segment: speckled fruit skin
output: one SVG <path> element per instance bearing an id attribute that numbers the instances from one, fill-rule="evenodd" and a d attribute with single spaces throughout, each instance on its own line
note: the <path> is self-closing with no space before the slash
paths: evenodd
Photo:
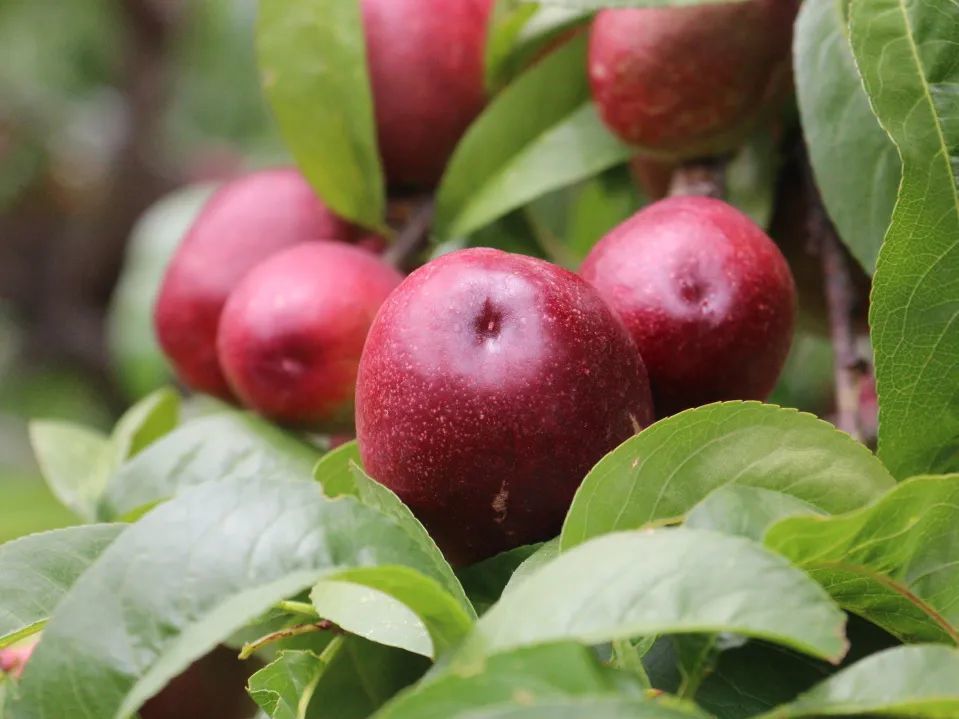
<path id="1" fill-rule="evenodd" d="M 738 3 L 709 4 L 691 7 L 612 9 L 599 12 L 591 29 L 588 67 L 593 96 L 604 121 L 620 138 L 653 154 L 676 159 L 722 153 L 735 147 L 759 119 L 773 109 L 789 84 L 789 68 L 792 28 L 799 6 L 799 0 L 750 0 Z"/>
<path id="2" fill-rule="evenodd" d="M 229 293 L 254 266 L 279 250 L 307 240 L 364 241 L 365 231 L 337 217 L 319 200 L 304 178 L 295 169 L 282 168 L 251 173 L 232 181 L 218 190 L 203 209 L 178 249 L 166 272 L 154 311 L 155 328 L 159 342 L 180 378 L 193 389 L 229 399 L 231 394 L 216 358 L 216 336 L 220 314 Z"/>
<path id="3" fill-rule="evenodd" d="M 659 417 L 714 401 L 740 399 L 764 400 L 772 390 L 785 361 L 792 340 L 796 309 L 796 289 L 788 264 L 773 241 L 743 213 L 724 202 L 706 197 L 675 197 L 652 204 L 610 232 L 593 249 L 582 266 L 581 275 L 597 289 L 624 322 L 645 360 Z"/>
<path id="4" fill-rule="evenodd" d="M 493 0 L 362 0 L 369 70 L 378 132 L 379 147 L 388 182 L 393 189 L 429 189 L 437 183 L 456 144 L 486 102 L 483 61 L 487 28 Z"/>
<path id="5" fill-rule="evenodd" d="M 398 494 L 421 520 L 453 563 L 469 563 L 521 544 L 547 539 L 556 535 L 578 485 L 598 459 L 652 420 L 651 398 L 642 361 L 621 323 L 591 287 L 573 273 L 541 260 L 490 249 L 469 249 L 445 255 L 414 272 L 387 300 L 373 324 L 361 362 L 357 387 L 357 433 L 366 471 Z"/>
<path id="6" fill-rule="evenodd" d="M 219 361 L 232 389 L 245 405 L 278 422 L 332 431 L 352 428 L 356 373 L 367 332 L 380 305 L 403 278 L 397 271 L 367 251 L 339 243 L 306 243 L 284 250 L 255 267 L 229 296 L 221 317 L 217 342 Z"/>

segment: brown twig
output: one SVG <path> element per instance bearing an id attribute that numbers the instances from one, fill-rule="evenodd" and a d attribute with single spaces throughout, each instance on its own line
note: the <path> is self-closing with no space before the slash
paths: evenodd
<path id="1" fill-rule="evenodd" d="M 728 158 L 707 158 L 684 163 L 674 170 L 670 181 L 669 196 L 704 196 L 722 199 L 726 194 L 726 169 L 728 162 Z"/>
<path id="2" fill-rule="evenodd" d="M 345 633 L 340 627 L 328 620 L 321 620 L 316 622 L 289 627 L 270 633 L 251 642 L 244 644 L 239 654 L 239 659 L 245 660 L 265 646 L 280 640 L 322 631 L 329 631 L 339 634 Z"/>
<path id="3" fill-rule="evenodd" d="M 393 242 L 383 255 L 384 260 L 401 269 L 408 269 L 411 262 L 427 241 L 433 220 L 435 207 L 432 197 L 421 201 L 411 213 L 405 225 L 396 236 Z"/>
<path id="4" fill-rule="evenodd" d="M 857 334 L 853 318 L 856 307 L 856 295 L 850 260 L 821 204 L 817 203 L 813 207 L 808 220 L 810 236 L 817 245 L 820 253 L 824 283 L 824 291 L 828 309 L 831 338 L 835 360 L 836 414 L 836 425 L 857 440 L 864 440 L 860 409 L 860 398 L 862 391 L 862 383 L 868 372 L 868 364 L 858 351 Z"/>

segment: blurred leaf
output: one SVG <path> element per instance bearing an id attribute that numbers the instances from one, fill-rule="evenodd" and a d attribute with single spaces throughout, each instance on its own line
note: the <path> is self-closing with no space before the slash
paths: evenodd
<path id="1" fill-rule="evenodd" d="M 794 47 L 796 85 L 804 135 L 816 181 L 824 203 L 842 239 L 867 273 L 872 273 L 890 220 L 900 179 L 900 161 L 894 145 L 873 114 L 849 45 L 844 10 L 849 0 L 808 0 L 803 3 L 796 27 Z"/>
<path id="2" fill-rule="evenodd" d="M 360 3 L 322 0 L 261 0 L 259 11 L 257 41 L 263 86 L 282 133 L 304 175 L 309 179 L 325 203 L 339 215 L 376 230 L 385 231 L 385 193 L 376 137 L 372 96 L 369 81 Z"/>
<path id="3" fill-rule="evenodd" d="M 827 512 L 845 511 L 865 505 L 895 483 L 870 450 L 826 422 L 807 414 L 755 402 L 723 402 L 691 409 L 657 422 L 607 455 L 590 471 L 576 494 L 560 537 L 563 550 L 598 535 L 613 531 L 680 522 L 697 503 L 720 486 L 737 484 L 782 491 Z"/>
<path id="4" fill-rule="evenodd" d="M 959 63 L 955 62 L 954 40 L 959 34 L 959 5 L 949 0 L 904 3 L 900 0 L 857 0 L 850 5 L 850 29 L 853 51 L 874 110 L 899 150 L 903 173 L 897 202 L 878 262 L 871 299 L 870 314 L 880 408 L 879 454 L 895 478 L 959 470 L 959 237 L 959 188 L 956 181 L 959 141 Z"/>
<path id="5" fill-rule="evenodd" d="M 175 390 L 168 388 L 157 390 L 145 397 L 125 412 L 115 426 L 110 439 L 114 449 L 118 464 L 136 455 L 148 446 L 173 430 L 177 425 L 179 417 L 180 397 Z"/>
<path id="6" fill-rule="evenodd" d="M 536 2 L 518 2 L 514 0 L 496 0 L 488 34 L 485 62 L 487 88 L 493 91 L 498 90 L 531 64 L 561 35 L 589 18 L 589 13 L 560 7 L 540 7 Z"/>
<path id="7" fill-rule="evenodd" d="M 809 573 L 846 609 L 868 619 L 904 641 L 945 641 L 959 644 L 959 530 L 959 475 L 933 477 L 918 477 L 902 483 L 873 505 L 844 515 L 832 517 L 794 517 L 783 519 L 768 530 L 765 540 L 767 545 Z"/>
<path id="8" fill-rule="evenodd" d="M 319 453 L 315 448 L 255 417 L 231 410 L 227 410 L 187 422 L 146 449 L 120 468 L 108 483 L 100 504 L 100 515 L 109 518 L 129 515 L 158 502 L 169 499 L 182 490 L 205 482 L 227 478 L 249 477 L 308 480 Z"/>
<path id="9" fill-rule="evenodd" d="M 627 168 L 622 167 L 612 169 L 586 181 L 581 185 L 575 199 L 570 203 L 566 233 L 566 242 L 578 265 L 601 238 L 616 226 L 638 211 L 647 200 L 640 195 Z"/>
<path id="10" fill-rule="evenodd" d="M 494 100 L 472 126 L 458 146 L 438 191 L 435 232 L 440 241 L 466 235 L 547 192 L 592 175 L 628 159 L 631 152 L 605 129 L 589 99 L 589 91 L 585 70 L 586 38 L 577 38 L 545 59 L 526 73 Z"/>
<path id="11" fill-rule="evenodd" d="M 126 530 L 72 588 L 58 607 L 22 678 L 23 699 L 14 706 L 12 718 L 91 719 L 107 716 L 128 716 L 194 660 L 281 599 L 295 594 L 333 572 L 365 566 L 405 565 L 441 582 L 431 560 L 396 521 L 345 496 L 330 501 L 312 481 L 255 478 L 207 482 L 158 507 Z"/>
<path id="12" fill-rule="evenodd" d="M 726 200 L 748 215 L 760 227 L 767 228 L 771 222 L 777 185 L 777 176 L 781 165 L 777 144 L 767 127 L 752 134 L 728 164 L 726 172 Z"/>
<path id="13" fill-rule="evenodd" d="M 588 11 L 600 10 L 606 8 L 639 7 L 653 7 L 690 6 L 729 2 L 741 2 L 746 0 L 538 0 L 540 5 L 547 8 L 555 7 Z M 526 0 L 517 0 L 521 3 Z"/>
<path id="14" fill-rule="evenodd" d="M 439 582 L 409 568 L 397 565 L 345 570 L 323 579 L 313 587 L 310 597 L 319 615 L 333 622 L 345 630 L 369 640 L 403 649 L 426 657 L 435 658 L 458 643 L 471 628 L 473 617 Z"/>
<path id="15" fill-rule="evenodd" d="M 693 705 L 683 705 L 672 702 L 663 702 L 641 698 L 601 697 L 573 697 L 536 702 L 530 705 L 518 701 L 512 704 L 493 707 L 484 710 L 454 715 L 463 719 L 685 719 L 710 719 L 707 715 L 698 711 Z"/>
<path id="16" fill-rule="evenodd" d="M 768 528 L 779 520 L 792 515 L 823 514 L 816 507 L 792 495 L 782 492 L 744 485 L 729 484 L 720 487 L 697 504 L 688 514 L 684 524 L 688 528 L 712 530 L 761 542 Z"/>
<path id="17" fill-rule="evenodd" d="M 39 476 L 0 470 L 0 531 L 0 543 L 32 533 L 65 527 L 76 523 L 77 519 L 75 515 L 64 507 L 51 493 L 48 487 Z"/>
<path id="18" fill-rule="evenodd" d="M 804 412 L 825 416 L 833 409 L 835 389 L 834 374 L 834 355 L 832 345 L 829 339 L 807 330 L 798 330 L 794 337 L 787 360 L 774 390 L 767 401 L 777 405 L 796 408 Z"/>
<path id="19" fill-rule="evenodd" d="M 543 547 L 543 543 L 521 546 L 501 553 L 490 558 L 460 569 L 457 574 L 470 600 L 478 614 L 482 614 L 500 598 L 504 590 L 517 568 Z"/>
<path id="20" fill-rule="evenodd" d="M 520 649 L 489 658 L 482 666 L 468 671 L 459 671 L 454 667 L 437 677 L 426 681 L 395 698 L 375 715 L 375 719 L 449 719 L 486 707 L 514 706 L 522 702 L 547 701 L 564 697 L 641 695 L 642 687 L 632 682 L 628 676 L 603 666 L 589 649 L 571 644 L 558 644 Z"/>
<path id="21" fill-rule="evenodd" d="M 120 533 L 126 526 L 118 524 L 104 524 L 68 528 L 28 536 L 0 545 L 0 649 L 40 630 L 74 582 Z"/>
<path id="22" fill-rule="evenodd" d="M 454 666 L 467 667 L 501 651 L 542 643 L 570 640 L 588 644 L 645 635 L 724 632 L 769 640 L 832 661 L 839 661 L 847 650 L 843 632 L 845 616 L 818 585 L 780 557 L 748 540 L 699 530 L 671 529 L 667 530 L 623 532 L 597 538 L 559 555 L 510 591 L 484 615 L 454 657 Z"/>
<path id="23" fill-rule="evenodd" d="M 769 712 L 756 719 L 793 719 L 841 716 L 908 717 L 936 719 L 950 719 L 959 713 L 959 650 L 940 646 L 912 646 L 890 649 L 867 658 L 827 679 L 792 703 Z"/>
<path id="24" fill-rule="evenodd" d="M 111 357 L 124 390 L 131 398 L 139 398 L 167 383 L 172 375 L 167 362 L 156 340 L 153 328 L 153 307 L 166 267 L 176 248 L 211 193 L 212 187 L 203 185 L 184 188 L 167 196 L 151 207 L 138 221 L 129 239 L 123 267 L 111 301 L 108 317 L 108 340 Z"/>
<path id="25" fill-rule="evenodd" d="M 97 503 L 108 481 L 114 462 L 114 447 L 106 436 L 96 431 L 68 422 L 44 420 L 36 420 L 30 423 L 30 438 L 37 460 L 47 484 L 58 499 L 84 521 L 94 521 L 97 517 Z"/>

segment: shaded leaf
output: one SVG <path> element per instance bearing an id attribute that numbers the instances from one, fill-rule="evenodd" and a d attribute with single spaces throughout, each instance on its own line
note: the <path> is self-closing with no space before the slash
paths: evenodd
<path id="1" fill-rule="evenodd" d="M 517 568 L 539 550 L 543 543 L 517 547 L 475 564 L 458 570 L 457 574 L 471 602 L 478 613 L 482 614 L 500 598 L 504 590 Z"/>
<path id="2" fill-rule="evenodd" d="M 655 423 L 611 452 L 592 469 L 577 492 L 563 527 L 560 544 L 565 550 L 591 537 L 617 530 L 677 522 L 711 491 L 732 483 L 784 492 L 827 512 L 846 511 L 864 505 L 895 484 L 882 464 L 863 446 L 824 421 L 797 411 L 754 402 L 725 402 L 694 408 Z"/>
<path id="3" fill-rule="evenodd" d="M 898 148 L 902 163 L 902 179 L 892 220 L 876 266 L 870 309 L 870 322 L 880 407 L 879 455 L 897 479 L 925 473 L 941 473 L 959 470 L 959 189 L 955 173 L 959 158 L 959 65 L 956 61 L 955 39 L 959 34 L 959 5 L 948 0 L 857 0 L 850 5 L 849 20 L 852 47 L 866 89 L 879 120 Z"/>
<path id="4" fill-rule="evenodd" d="M 766 544 L 809 573 L 845 608 L 873 622 L 899 638 L 909 641 L 950 641 L 959 643 L 959 475 L 915 478 L 901 484 L 873 505 L 841 516 L 787 518 L 772 526 L 766 534 Z"/>
<path id="5" fill-rule="evenodd" d="M 684 525 L 690 528 L 711 530 L 761 541 L 770 525 L 788 516 L 807 514 L 819 515 L 823 513 L 812 505 L 789 494 L 751 486 L 731 484 L 721 487 L 710 494 L 689 512 Z"/>

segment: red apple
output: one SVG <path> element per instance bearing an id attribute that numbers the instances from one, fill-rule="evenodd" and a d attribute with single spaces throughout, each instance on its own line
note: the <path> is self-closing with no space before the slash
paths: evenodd
<path id="1" fill-rule="evenodd" d="M 613 230 L 593 248 L 580 271 L 621 317 L 645 360 L 659 417 L 718 400 L 749 399 L 764 400 L 772 390 L 787 356 L 792 339 L 796 308 L 796 289 L 789 266 L 774 242 L 743 213 L 722 201 L 703 197 L 675 197 L 652 204 Z"/>
<path id="2" fill-rule="evenodd" d="M 590 36 L 589 73 L 593 96 L 605 122 L 620 138 L 649 152 L 674 159 L 723 153 L 735 147 L 760 119 L 774 109 L 789 84 L 792 28 L 800 0 L 749 0 L 739 2 L 680 7 L 613 9 L 601 11 L 594 20 Z"/>
<path id="3" fill-rule="evenodd" d="M 577 275 L 541 260 L 490 249 L 469 249 L 443 256 L 412 273 L 385 303 L 373 324 L 360 365 L 357 389 L 357 432 L 364 465 L 373 477 L 396 492 L 425 524 L 451 561 L 462 563 L 475 561 L 515 546 L 550 538 L 557 533 L 579 483 L 597 460 L 652 420 L 651 399 L 643 363 L 626 331 L 597 293 Z"/>
<path id="4" fill-rule="evenodd" d="M 485 42 L 492 0 L 362 0 L 369 69 L 378 133 L 379 147 L 389 184 L 395 188 L 429 189 L 437 183 L 458 141 L 485 104 L 484 71 Z"/>
<path id="5" fill-rule="evenodd" d="M 351 428 L 357 367 L 370 324 L 384 299 L 403 280 L 401 274 L 368 251 L 338 243 L 304 243 L 283 251 L 255 266 L 229 296 L 219 323 L 218 352 L 220 363 L 232 389 L 244 404 L 279 422 L 327 430 Z"/>
<path id="6" fill-rule="evenodd" d="M 220 314 L 228 294 L 255 265 L 279 250 L 308 240 L 335 240 L 353 242 L 364 240 L 365 231 L 334 215 L 317 197 L 302 175 L 294 169 L 277 169 L 252 173 L 223 185 L 204 207 L 178 249 L 167 270 L 155 308 L 155 327 L 160 344 L 182 380 L 193 389 L 226 398 L 231 395 L 216 358 L 216 336 Z"/>

